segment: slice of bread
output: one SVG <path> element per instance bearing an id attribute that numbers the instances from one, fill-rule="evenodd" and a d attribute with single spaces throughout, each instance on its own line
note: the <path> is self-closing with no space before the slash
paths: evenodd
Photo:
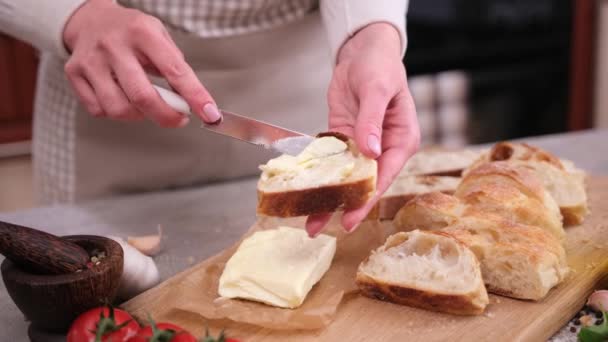
<path id="1" fill-rule="evenodd" d="M 459 198 L 438 192 L 434 192 L 415 197 L 404 205 L 395 216 L 392 224 L 400 231 L 410 231 L 418 229 L 423 230 L 439 230 L 455 223 L 459 221 L 462 216 L 468 207 L 458 199 Z"/>
<path id="2" fill-rule="evenodd" d="M 478 261 L 473 253 L 454 237 L 444 233 L 415 230 L 407 233 L 398 233 L 388 238 L 385 244 L 374 251 L 359 267 L 356 278 L 356 282 L 362 293 L 369 297 L 431 310 L 463 315 L 474 315 L 482 313 L 489 301 L 483 282 Z"/>
<path id="3" fill-rule="evenodd" d="M 538 227 L 517 224 L 491 214 L 471 215 L 463 218 L 456 224 L 441 230 L 454 236 L 470 248 L 475 254 L 481 264 L 481 270 L 483 278 L 489 292 L 519 299 L 534 300 L 539 300 L 545 297 L 549 290 L 565 279 L 569 270 L 566 259 L 565 251 L 559 240 L 548 232 Z"/>
<path id="4" fill-rule="evenodd" d="M 421 229 L 427 224 L 427 229 L 448 233 L 464 243 L 474 252 L 481 264 L 482 275 L 489 292 L 521 299 L 539 300 L 545 296 L 550 289 L 563 280 L 568 272 L 564 249 L 559 239 L 548 231 L 539 227 L 516 223 L 499 215 L 464 206 L 454 197 L 438 193 L 433 193 L 422 196 L 408 203 L 404 209 L 409 209 L 398 214 L 408 215 L 395 220 L 395 226 L 399 230 Z"/>
<path id="5" fill-rule="evenodd" d="M 419 195 L 432 192 L 441 192 L 447 194 L 453 194 L 460 181 L 460 177 L 419 175 L 411 175 L 397 178 L 382 196 L 376 206 L 377 213 L 375 218 L 386 220 L 392 220 L 397 212 L 410 200 Z"/>
<path id="6" fill-rule="evenodd" d="M 455 191 L 454 195 L 468 205 L 485 212 L 495 213 L 512 221 L 518 223 L 537 226 L 547 230 L 560 239 L 565 238 L 560 211 L 552 196 L 545 189 L 542 183 L 538 178 L 538 174 L 523 165 L 501 162 L 493 162 L 483 164 L 469 171 L 465 176 Z"/>
<path id="7" fill-rule="evenodd" d="M 424 150 L 417 153 L 409 159 L 403 168 L 400 173 L 400 177 L 408 177 L 414 175 L 459 176 L 463 170 L 470 166 L 476 160 L 477 160 L 484 151 L 462 150 Z"/>
<path id="8" fill-rule="evenodd" d="M 257 186 L 258 194 L 258 202 L 257 211 L 258 215 L 282 217 L 305 216 L 315 214 L 328 213 L 343 209 L 353 209 L 362 206 L 374 195 L 376 187 L 377 167 L 376 161 L 361 154 L 353 141 L 344 135 L 330 132 L 321 134 L 298 156 L 283 155 L 270 161 L 260 167 L 263 171 Z"/>
<path id="9" fill-rule="evenodd" d="M 573 225 L 582 223 L 585 216 L 589 213 L 588 202 L 585 187 L 585 173 L 575 167 L 572 162 L 559 159 L 547 151 L 522 143 L 503 142 L 495 144 L 492 149 L 483 155 L 464 172 L 466 173 L 484 163 L 499 161 L 504 161 L 525 166 L 537 173 L 540 180 L 558 205 L 561 211 L 565 225 Z"/>

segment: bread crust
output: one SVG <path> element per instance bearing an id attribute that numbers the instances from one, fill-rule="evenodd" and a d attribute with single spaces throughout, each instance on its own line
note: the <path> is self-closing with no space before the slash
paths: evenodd
<path id="1" fill-rule="evenodd" d="M 455 192 L 455 196 L 459 198 L 463 202 L 478 208 L 484 211 L 497 214 L 519 223 L 541 227 L 552 233 L 561 240 L 565 238 L 565 233 L 563 229 L 561 218 L 555 203 L 553 206 L 554 210 L 549 210 L 545 203 L 537 198 L 528 196 L 519 189 L 506 184 L 493 181 L 487 182 L 482 179 L 475 179 L 471 173 L 470 177 L 466 177 Z"/>
<path id="2" fill-rule="evenodd" d="M 258 199 L 257 214 L 266 216 L 285 217 L 306 216 L 314 214 L 329 213 L 341 209 L 345 210 L 358 208 L 364 205 L 373 195 L 376 181 L 375 177 L 371 177 L 353 182 L 330 185 L 320 187 L 278 192 L 265 192 L 258 189 Z"/>
<path id="3" fill-rule="evenodd" d="M 393 285 L 374 279 L 362 273 L 357 273 L 356 282 L 362 294 L 368 297 L 376 299 L 420 308 L 439 312 L 443 312 L 460 315 L 478 315 L 483 313 L 486 305 L 482 305 L 475 300 L 478 296 L 478 291 L 465 295 L 455 295 L 439 293 L 435 293 Z"/>
<path id="4" fill-rule="evenodd" d="M 542 183 L 534 172 L 534 171 L 522 166 L 514 165 L 507 162 L 498 161 L 498 162 L 485 163 L 468 171 L 465 175 L 461 183 L 462 184 L 472 180 L 488 176 L 501 176 L 511 180 L 517 188 L 528 196 L 537 198 L 539 200 L 543 201 L 545 189 Z"/>
<path id="5" fill-rule="evenodd" d="M 538 165 L 543 165 L 557 171 L 561 176 L 562 180 L 568 179 L 573 183 L 568 183 L 573 187 L 572 189 L 585 193 L 584 185 L 584 176 L 579 181 L 574 171 L 568 170 L 563 162 L 553 154 L 536 147 L 523 143 L 499 142 L 493 146 L 491 150 L 484 154 L 469 167 L 464 173 L 465 174 L 483 164 L 497 161 L 514 163 L 521 165 L 527 165 L 533 170 L 535 170 L 539 177 L 546 177 L 541 168 L 539 170 Z M 555 199 L 560 209 L 564 225 L 577 225 L 582 223 L 585 217 L 589 212 L 586 196 L 586 193 L 581 198 L 579 203 L 572 205 L 564 203 L 558 198 Z"/>
<path id="6" fill-rule="evenodd" d="M 435 230 L 443 228 L 458 221 L 459 217 L 459 212 L 465 207 L 458 198 L 441 192 L 432 192 L 416 196 L 405 204 L 394 216 L 393 223 L 396 228 L 401 231 L 408 231 L 416 229 L 427 230 Z"/>

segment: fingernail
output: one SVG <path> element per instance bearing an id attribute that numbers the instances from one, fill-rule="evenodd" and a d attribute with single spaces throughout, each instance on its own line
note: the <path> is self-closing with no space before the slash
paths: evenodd
<path id="1" fill-rule="evenodd" d="M 351 233 L 353 232 L 359 227 L 360 223 L 355 225 L 354 226 L 347 230 L 346 231 L 347 233 Z"/>
<path id="2" fill-rule="evenodd" d="M 178 127 L 182 128 L 183 127 L 187 126 L 189 124 L 190 120 L 190 119 L 188 116 L 184 116 L 181 120 L 179 124 L 178 123 Z"/>
<path id="3" fill-rule="evenodd" d="M 320 229 L 315 232 L 312 232 L 312 234 L 309 233 L 309 237 L 311 238 L 315 238 L 319 235 L 321 234 L 322 230 L 323 229 Z"/>
<path id="4" fill-rule="evenodd" d="M 205 117 L 208 123 L 214 123 L 218 122 L 221 118 L 221 115 L 216 105 L 210 102 L 203 106 L 203 111 L 205 115 Z"/>
<path id="5" fill-rule="evenodd" d="M 380 156 L 382 152 L 381 149 L 380 142 L 378 137 L 372 134 L 371 133 L 368 137 L 368 142 L 367 140 L 368 147 L 376 156 Z"/>

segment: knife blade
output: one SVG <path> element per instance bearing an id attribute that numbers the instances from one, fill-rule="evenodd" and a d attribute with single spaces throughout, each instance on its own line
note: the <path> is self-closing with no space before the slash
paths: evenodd
<path id="1" fill-rule="evenodd" d="M 245 116 L 226 111 L 220 110 L 223 117 L 220 122 L 211 124 L 203 123 L 201 127 L 212 132 L 277 151 L 278 152 L 293 155 L 299 154 L 314 138 L 308 135 L 274 125 Z M 172 108 L 177 111 L 186 115 L 192 115 L 191 109 L 185 100 L 177 94 L 164 88 L 154 85 L 161 98 Z"/>

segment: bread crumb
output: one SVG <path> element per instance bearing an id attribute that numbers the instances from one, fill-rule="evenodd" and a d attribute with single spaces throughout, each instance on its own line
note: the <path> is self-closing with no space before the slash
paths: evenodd
<path id="1" fill-rule="evenodd" d="M 496 298 L 495 301 L 495 303 L 498 303 L 496 304 L 500 303 L 501 303 L 501 302 L 500 298 Z"/>
<path id="2" fill-rule="evenodd" d="M 193 256 L 189 256 L 188 258 L 187 256 L 187 261 L 189 265 L 192 265 L 194 263 L 195 259 Z"/>
<path id="3" fill-rule="evenodd" d="M 489 318 L 493 318 L 495 315 L 495 314 L 491 312 L 487 312 L 483 315 Z"/>
<path id="4" fill-rule="evenodd" d="M 580 321 L 583 326 L 589 326 L 593 325 L 594 320 L 593 319 L 591 315 L 585 315 L 581 317 L 580 316 Z"/>

